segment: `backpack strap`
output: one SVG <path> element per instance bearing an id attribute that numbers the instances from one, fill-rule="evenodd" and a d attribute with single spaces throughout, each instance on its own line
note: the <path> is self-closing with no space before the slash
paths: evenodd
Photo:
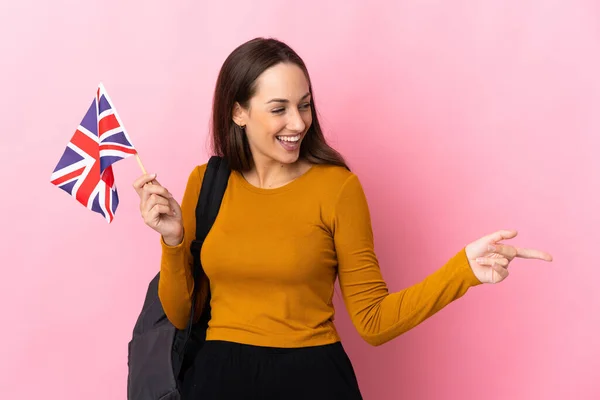
<path id="1" fill-rule="evenodd" d="M 186 329 L 183 346 L 181 346 L 180 361 L 175 367 L 175 376 L 179 375 L 181 365 L 194 323 L 197 297 L 197 289 L 200 285 L 200 279 L 202 268 L 200 257 L 200 252 L 205 239 L 217 217 L 221 204 L 223 196 L 226 190 L 230 173 L 229 163 L 224 159 L 218 156 L 212 156 L 209 160 L 204 175 L 198 200 L 195 211 L 196 219 L 196 235 L 190 246 L 190 248 L 193 258 L 193 269 L 194 287 L 189 320 Z M 210 293 L 206 303 L 210 301 Z M 208 309 L 209 304 L 206 304 L 205 309 Z M 205 311 L 203 315 L 208 314 Z"/>
<path id="2" fill-rule="evenodd" d="M 216 156 L 212 156 L 209 160 L 206 171 L 204 176 L 197 206 L 195 211 L 196 215 L 196 236 L 190 246 L 194 262 L 193 268 L 194 284 L 193 301 L 187 328 L 189 332 L 194 322 L 194 317 L 195 306 L 197 299 L 197 289 L 200 285 L 200 273 L 202 269 L 200 254 L 204 241 L 217 217 L 220 207 L 228 182 L 230 171 L 227 161 L 220 157 Z"/>

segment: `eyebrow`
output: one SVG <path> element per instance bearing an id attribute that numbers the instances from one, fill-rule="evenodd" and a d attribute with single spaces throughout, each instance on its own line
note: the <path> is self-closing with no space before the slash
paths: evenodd
<path id="1" fill-rule="evenodd" d="M 276 98 L 269 100 L 266 104 L 275 103 L 273 102 L 282 103 L 289 103 L 289 100 L 280 98 Z M 303 100 L 310 96 L 311 94 L 312 93 L 308 92 L 300 99 Z"/>

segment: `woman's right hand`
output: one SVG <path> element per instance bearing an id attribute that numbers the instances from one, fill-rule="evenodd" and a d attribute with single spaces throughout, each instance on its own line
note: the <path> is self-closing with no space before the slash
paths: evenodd
<path id="1" fill-rule="evenodd" d="M 160 234 L 167 245 L 171 246 L 175 246 L 179 244 L 183 241 L 183 224 L 180 206 L 168 190 L 162 186 L 156 179 L 156 174 L 146 174 L 139 177 L 132 185 L 140 197 L 140 211 L 145 223 Z"/>

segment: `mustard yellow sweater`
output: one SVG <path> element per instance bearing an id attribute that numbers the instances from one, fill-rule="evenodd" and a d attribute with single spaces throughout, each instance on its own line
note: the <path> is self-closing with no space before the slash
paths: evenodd
<path id="1" fill-rule="evenodd" d="M 202 248 L 201 257 L 204 271 L 210 282 L 212 315 L 207 334 L 207 340 L 223 340 L 260 346 L 297 347 L 328 344 L 340 340 L 333 322 L 334 312 L 333 302 L 334 282 L 338 277 L 343 298 L 352 321 L 361 336 L 371 345 L 380 345 L 414 327 L 480 283 L 472 272 L 463 248 L 445 264 L 418 284 L 391 294 L 381 274 L 374 248 L 373 237 L 367 201 L 357 176 L 341 167 L 317 165 L 296 180 L 280 188 L 263 189 L 250 185 L 239 172 L 232 172 L 219 214 Z M 168 319 L 180 329 L 186 328 L 194 283 L 191 272 L 192 258 L 189 246 L 195 235 L 195 209 L 206 165 L 195 168 L 191 174 L 181 203 L 185 234 L 183 242 L 177 246 L 168 246 L 161 239 L 162 253 L 159 295 Z M 205 278 L 201 292 L 204 297 L 208 283 Z"/>

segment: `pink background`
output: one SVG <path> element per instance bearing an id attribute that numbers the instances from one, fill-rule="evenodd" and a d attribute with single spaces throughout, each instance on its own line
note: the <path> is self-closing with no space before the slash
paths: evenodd
<path id="1" fill-rule="evenodd" d="M 49 183 L 49 177 L 74 130 L 84 114 L 99 82 L 103 81 L 148 169 L 180 199 L 190 169 L 207 160 L 206 136 L 213 86 L 222 61 L 235 46 L 255 36 L 274 36 L 286 41 L 305 58 L 314 81 L 315 96 L 328 137 L 347 157 L 367 191 L 382 270 L 392 290 L 398 290 L 425 277 L 470 241 L 499 228 L 517 228 L 521 233 L 512 243 L 546 249 L 556 257 L 553 264 L 515 260 L 509 280 L 499 286 L 482 285 L 415 329 L 383 347 L 373 348 L 360 340 L 338 298 L 338 325 L 367 399 L 600 399 L 600 290 L 598 282 L 600 101 L 600 2 L 579 0 L 391 1 L 384 3 L 357 1 L 122 1 L 9 1 L 0 4 L 0 138 L 2 234 L 0 397 L 7 399 L 125 399 L 127 344 L 149 280 L 158 271 L 159 255 L 158 235 L 143 224 L 131 183 L 141 173 L 133 157 L 114 165 L 121 203 L 111 226 Z"/>

